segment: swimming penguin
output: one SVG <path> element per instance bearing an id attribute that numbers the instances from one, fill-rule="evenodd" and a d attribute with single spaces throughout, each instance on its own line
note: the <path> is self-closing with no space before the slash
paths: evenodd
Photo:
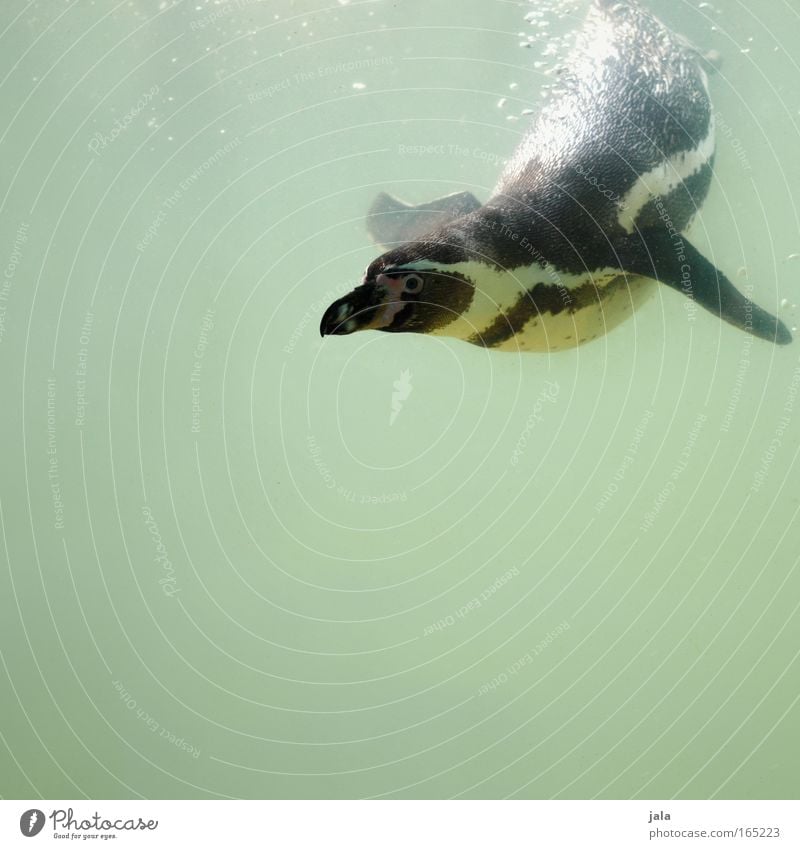
<path id="1" fill-rule="evenodd" d="M 465 191 L 415 207 L 382 193 L 376 198 L 366 220 L 372 238 L 389 249 L 369 265 L 359 286 L 329 306 L 321 321 L 320 334 L 343 335 L 365 329 L 453 336 L 497 351 L 547 351 L 576 346 L 600 336 L 624 320 L 661 282 L 754 336 L 783 345 L 792 341 L 786 325 L 750 301 L 682 235 L 709 190 L 714 154 L 714 123 L 703 56 L 635 3 L 594 0 L 561 81 L 562 91 L 547 104 L 507 164 L 490 199 L 484 204 Z"/>

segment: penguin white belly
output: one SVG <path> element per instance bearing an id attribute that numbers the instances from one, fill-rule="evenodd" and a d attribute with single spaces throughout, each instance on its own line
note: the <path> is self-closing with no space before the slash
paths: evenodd
<path id="1" fill-rule="evenodd" d="M 621 273 L 619 269 L 609 268 L 579 275 L 558 273 L 550 266 L 543 268 L 538 264 L 509 271 L 464 265 L 452 265 L 449 271 L 466 275 L 477 281 L 470 305 L 457 319 L 443 328 L 430 331 L 432 335 L 447 335 L 498 351 L 546 352 L 574 347 L 600 337 L 630 317 L 635 309 L 653 295 L 657 284 L 655 280 L 647 277 Z"/>
<path id="2" fill-rule="evenodd" d="M 567 309 L 555 314 L 544 313 L 529 320 L 517 334 L 495 346 L 492 350 L 505 351 L 544 352 L 561 350 L 578 346 L 599 338 L 629 318 L 638 307 L 651 298 L 657 288 L 657 280 L 640 276 L 626 276 L 618 274 L 598 291 L 595 299 L 576 308 L 574 313 Z"/>

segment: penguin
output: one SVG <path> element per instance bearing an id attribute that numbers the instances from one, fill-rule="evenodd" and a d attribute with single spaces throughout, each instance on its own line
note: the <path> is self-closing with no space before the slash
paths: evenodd
<path id="1" fill-rule="evenodd" d="M 628 318 L 663 283 L 743 331 L 783 346 L 793 340 L 783 322 L 749 300 L 683 235 L 709 191 L 715 152 L 714 117 L 708 91 L 708 64 L 698 51 L 635 2 L 594 0 L 560 80 L 560 90 L 547 103 L 507 163 L 489 200 L 484 205 L 470 192 L 459 192 L 415 207 L 381 192 L 366 216 L 369 234 L 387 250 L 369 265 L 359 286 L 329 306 L 321 318 L 320 335 L 344 335 L 367 329 L 452 336 L 491 350 L 545 352 L 574 347 L 598 338 Z"/>

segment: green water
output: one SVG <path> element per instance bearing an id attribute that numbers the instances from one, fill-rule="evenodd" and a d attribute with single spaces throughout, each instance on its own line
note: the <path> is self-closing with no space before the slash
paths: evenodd
<path id="1" fill-rule="evenodd" d="M 1 10 L 2 133 L 0 231 L 0 378 L 3 398 L 0 494 L 0 794 L 5 797 L 791 797 L 797 794 L 798 675 L 800 342 L 778 349 L 738 332 L 665 289 L 608 338 L 557 356 L 492 354 L 454 340 L 372 333 L 321 340 L 316 329 L 325 305 L 356 283 L 376 251 L 365 235 L 362 215 L 381 188 L 416 202 L 465 188 L 485 199 L 538 102 L 562 34 L 577 27 L 585 5 L 555 6 L 527 24 L 531 4 L 388 2 L 11 3 Z M 757 14 L 734 0 L 674 7 L 662 0 L 651 7 L 725 63 L 712 83 L 718 130 L 717 179 L 690 238 L 758 302 L 794 326 L 800 272 L 797 13 L 783 2 L 761 4 Z"/>

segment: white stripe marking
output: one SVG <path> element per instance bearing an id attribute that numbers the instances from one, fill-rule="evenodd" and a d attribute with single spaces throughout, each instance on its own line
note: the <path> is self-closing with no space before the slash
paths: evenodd
<path id="1" fill-rule="evenodd" d="M 462 320 L 467 322 L 474 332 L 484 327 L 499 314 L 508 310 L 518 299 L 523 292 L 545 278 L 545 271 L 537 264 L 517 269 L 513 272 L 497 270 L 486 264 L 474 261 L 450 264 L 439 264 L 425 260 L 402 265 L 403 270 L 432 271 L 446 275 L 450 273 L 461 275 L 474 284 L 475 291 L 471 304 L 462 315 Z M 444 326 L 437 332 L 446 335 L 451 335 Z"/>
<path id="2" fill-rule="evenodd" d="M 579 274 L 559 273 L 550 265 L 543 269 L 537 264 L 511 271 L 500 271 L 481 263 L 472 262 L 444 265 L 426 261 L 421 261 L 403 266 L 406 270 L 435 271 L 444 274 L 455 272 L 467 277 L 476 287 L 472 303 L 462 315 L 451 323 L 431 331 L 431 335 L 438 335 L 466 339 L 476 334 L 485 334 L 499 316 L 506 314 L 517 303 L 524 292 L 532 290 L 537 283 L 563 287 L 565 303 L 569 300 L 568 292 L 590 282 L 600 290 L 621 275 L 620 269 L 609 267 Z M 516 336 L 499 346 L 496 350 L 544 350 L 574 346 L 583 337 L 601 335 L 625 316 L 622 310 L 630 297 L 623 289 L 613 301 L 622 301 L 622 309 L 611 306 L 604 297 L 598 298 L 598 303 L 573 314 L 567 308 L 556 315 L 548 313 L 532 316 Z M 565 339 L 571 335 L 572 341 Z"/>
<path id="3" fill-rule="evenodd" d="M 711 112 L 708 133 L 695 149 L 675 154 L 640 177 L 621 201 L 618 222 L 628 233 L 634 232 L 636 219 L 646 204 L 655 197 L 664 197 L 709 162 L 715 150 L 715 120 Z"/>

